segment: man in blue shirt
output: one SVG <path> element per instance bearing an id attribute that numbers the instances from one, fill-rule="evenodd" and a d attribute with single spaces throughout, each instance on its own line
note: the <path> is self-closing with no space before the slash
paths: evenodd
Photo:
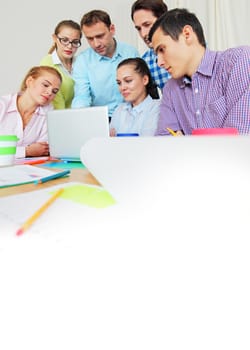
<path id="1" fill-rule="evenodd" d="M 148 39 L 148 35 L 151 28 L 154 23 L 162 14 L 168 10 L 167 5 L 161 0 L 136 0 L 132 6 L 131 11 L 131 17 L 140 36 L 149 48 L 142 56 L 142 57 L 147 63 L 151 73 L 151 75 L 156 85 L 162 90 L 165 84 L 170 77 L 169 73 L 165 69 L 158 66 L 157 63 L 157 58 L 151 45 Z"/>
<path id="2" fill-rule="evenodd" d="M 116 83 L 116 69 L 119 62 L 126 58 L 135 57 L 139 56 L 137 49 L 132 46 L 125 43 L 117 42 L 114 37 L 115 33 L 115 28 L 111 21 L 110 17 L 106 12 L 99 10 L 94 10 L 87 13 L 82 17 L 80 25 L 83 32 L 90 47 L 79 54 L 76 59 L 73 68 L 73 78 L 75 82 L 74 91 L 74 98 L 72 102 L 72 108 L 79 108 L 91 106 L 108 105 L 109 117 L 111 117 L 114 110 L 123 100 Z"/>

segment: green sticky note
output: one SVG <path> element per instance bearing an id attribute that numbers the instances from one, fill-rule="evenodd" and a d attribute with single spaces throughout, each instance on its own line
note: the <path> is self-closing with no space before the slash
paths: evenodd
<path id="1" fill-rule="evenodd" d="M 92 186 L 76 184 L 76 185 L 69 186 L 64 188 L 64 192 L 62 193 L 61 198 L 67 199 L 82 204 L 95 208 L 104 208 L 115 204 L 116 203 L 114 199 L 108 191 L 100 187 L 96 187 Z"/>

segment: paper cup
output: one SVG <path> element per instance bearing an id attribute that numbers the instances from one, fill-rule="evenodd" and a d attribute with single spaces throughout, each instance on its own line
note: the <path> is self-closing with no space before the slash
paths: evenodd
<path id="1" fill-rule="evenodd" d="M 16 135 L 0 135 L 0 166 L 8 166 L 13 165 L 15 161 L 16 147 L 16 146 L 18 139 Z"/>

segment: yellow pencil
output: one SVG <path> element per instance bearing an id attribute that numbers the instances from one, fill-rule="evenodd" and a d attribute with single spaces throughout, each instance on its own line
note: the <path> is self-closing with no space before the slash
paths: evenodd
<path id="1" fill-rule="evenodd" d="M 29 219 L 27 219 L 25 223 L 17 230 L 16 235 L 20 235 L 31 226 L 36 219 L 55 201 L 62 193 L 64 190 L 63 188 L 59 188 L 49 199 L 49 200 L 44 203 Z"/>
<path id="2" fill-rule="evenodd" d="M 177 133 L 170 128 L 166 128 L 167 131 L 173 136 L 177 136 Z"/>

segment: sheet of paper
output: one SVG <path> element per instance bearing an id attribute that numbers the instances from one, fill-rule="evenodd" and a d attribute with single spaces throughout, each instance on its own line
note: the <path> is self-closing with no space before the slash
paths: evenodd
<path id="1" fill-rule="evenodd" d="M 15 165 L 13 166 L 0 168 L 0 188 L 3 187 L 12 186 L 26 183 L 30 183 L 37 180 L 41 179 L 44 177 L 49 176 L 54 174 L 55 172 L 52 171 L 47 169 L 30 165 Z"/>
<path id="2" fill-rule="evenodd" d="M 42 214 L 24 234 L 29 236 L 40 233 L 43 237 L 58 237 L 74 230 L 81 232 L 82 228 L 86 229 L 87 226 L 91 228 L 95 225 L 97 218 L 101 219 L 107 215 L 106 211 L 116 206 L 116 201 L 104 188 L 96 186 L 71 182 L 64 185 L 59 185 L 44 189 L 22 194 L 0 198 L 0 217 L 1 235 L 11 239 L 15 234 L 16 230 L 38 209 L 46 202 L 56 189 L 63 187 L 65 192 Z"/>

